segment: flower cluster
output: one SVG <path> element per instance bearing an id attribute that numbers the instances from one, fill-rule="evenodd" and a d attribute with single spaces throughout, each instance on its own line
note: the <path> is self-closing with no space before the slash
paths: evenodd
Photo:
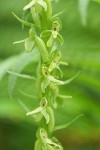
<path id="1" fill-rule="evenodd" d="M 62 126 L 60 127 L 55 127 L 55 119 L 53 110 L 58 107 L 57 106 L 57 97 L 59 97 L 63 99 L 70 98 L 72 97 L 70 96 L 60 95 L 59 92 L 59 85 L 62 85 L 70 83 L 77 75 L 77 74 L 73 77 L 65 81 L 60 80 L 63 76 L 62 70 L 60 68 L 61 64 L 62 65 L 68 66 L 67 62 L 63 62 L 61 59 L 62 54 L 60 48 L 57 46 L 61 47 L 63 43 L 64 43 L 63 38 L 60 33 L 60 31 L 62 28 L 62 24 L 60 20 L 57 15 L 52 16 L 52 11 L 51 0 L 30 0 L 30 1 L 23 9 L 25 16 L 24 15 L 24 20 L 21 19 L 13 13 L 13 14 L 18 21 L 24 25 L 30 27 L 28 37 L 23 40 L 15 42 L 14 44 L 19 43 L 24 43 L 26 52 L 30 52 L 34 50 L 34 47 L 38 49 L 40 53 L 40 57 L 39 62 L 37 68 L 37 72 L 36 83 L 37 87 L 38 95 L 40 102 L 39 106 L 35 109 L 31 111 L 26 114 L 27 116 L 31 115 L 33 116 L 35 121 L 40 123 L 40 126 L 37 132 L 37 141 L 36 141 L 34 150 L 63 150 L 63 148 L 59 142 L 55 137 L 52 137 L 52 133 L 58 128 L 63 128 Z M 30 13 L 32 18 L 30 20 Z"/>

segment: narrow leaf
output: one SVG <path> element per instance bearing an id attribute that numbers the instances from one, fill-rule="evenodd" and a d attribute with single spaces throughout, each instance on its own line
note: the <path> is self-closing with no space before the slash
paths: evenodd
<path id="1" fill-rule="evenodd" d="M 87 10 L 90 0 L 79 0 L 79 9 L 81 16 L 81 18 L 83 26 L 86 26 L 87 24 Z"/>
<path id="2" fill-rule="evenodd" d="M 6 71 L 10 74 L 12 74 L 22 78 L 35 80 L 35 77 L 30 76 L 25 74 L 22 74 L 11 71 Z"/>
<path id="3" fill-rule="evenodd" d="M 99 3 L 100 3 L 100 0 L 92 0 Z"/>
<path id="4" fill-rule="evenodd" d="M 37 62 L 38 58 L 39 58 L 39 54 L 37 50 L 35 49 L 31 54 L 29 53 L 25 54 L 27 53 L 23 53 L 17 56 L 17 60 L 15 65 L 14 63 L 14 67 L 12 69 L 13 72 L 20 73 L 29 63 L 33 62 Z M 9 85 L 8 83 L 9 93 L 12 98 L 12 96 L 13 92 L 16 85 L 16 81 L 18 77 L 19 76 L 16 76 L 12 74 L 10 74 L 9 79 Z M 6 71 L 7 73 L 7 70 Z"/>

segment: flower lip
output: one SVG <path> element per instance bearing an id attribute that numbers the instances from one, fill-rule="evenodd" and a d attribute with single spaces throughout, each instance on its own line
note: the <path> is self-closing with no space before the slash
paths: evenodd
<path id="1" fill-rule="evenodd" d="M 42 107 L 46 107 L 47 105 L 47 101 L 46 97 L 44 97 L 41 99 L 40 106 Z"/>
<path id="2" fill-rule="evenodd" d="M 43 65 L 42 72 L 44 76 L 48 76 L 50 73 L 49 68 L 44 66 Z"/>
<path id="3" fill-rule="evenodd" d="M 58 31 L 56 32 L 60 31 L 61 27 L 60 23 L 58 22 L 60 21 L 55 20 L 52 24 L 52 30 L 54 31 Z"/>
<path id="4" fill-rule="evenodd" d="M 47 137 L 47 133 L 42 127 L 40 130 L 40 137 L 44 139 L 48 138 Z"/>

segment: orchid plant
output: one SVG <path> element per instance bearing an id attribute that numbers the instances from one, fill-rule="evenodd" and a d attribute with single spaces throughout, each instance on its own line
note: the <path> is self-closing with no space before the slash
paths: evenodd
<path id="1" fill-rule="evenodd" d="M 38 49 L 40 53 L 40 57 L 38 62 L 37 71 L 37 75 L 36 77 L 32 77 L 28 75 L 18 74 L 19 73 L 9 71 L 9 73 L 25 78 L 35 80 L 37 86 L 38 96 L 35 97 L 40 101 L 40 102 L 37 108 L 26 113 L 28 114 L 25 115 L 34 117 L 34 121 L 39 123 L 39 127 L 36 134 L 37 140 L 35 143 L 34 150 L 63 150 L 63 146 L 60 143 L 57 138 L 53 136 L 54 131 L 65 128 L 81 116 L 81 115 L 77 117 L 70 122 L 64 125 L 59 126 L 55 126 L 55 122 L 54 109 L 57 109 L 58 102 L 57 101 L 58 96 L 62 99 L 72 98 L 71 96 L 63 95 L 60 94 L 59 90 L 59 86 L 70 83 L 79 73 L 69 79 L 65 81 L 61 80 L 62 76 L 63 78 L 63 73 L 60 67 L 62 65 L 66 66 L 69 64 L 66 62 L 62 61 L 61 47 L 64 42 L 62 35 L 60 33 L 61 28 L 62 30 L 62 25 L 61 21 L 58 16 L 59 12 L 57 15 L 53 15 L 52 10 L 51 0 L 29 0 L 29 2 L 23 9 L 25 15 L 23 20 L 13 13 L 14 17 L 24 26 L 28 26 L 29 28 L 29 36 L 23 40 L 18 41 L 13 44 L 24 43 L 26 52 L 30 53 L 36 48 Z M 29 16 L 31 16 L 31 20 L 30 18 Z"/>

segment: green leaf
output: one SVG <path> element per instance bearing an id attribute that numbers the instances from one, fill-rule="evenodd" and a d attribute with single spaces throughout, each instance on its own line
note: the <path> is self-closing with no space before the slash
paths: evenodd
<path id="1" fill-rule="evenodd" d="M 37 62 L 39 55 L 38 51 L 35 49 L 31 54 L 29 53 L 25 54 L 27 53 L 23 53 L 18 56 L 17 59 L 16 63 L 12 69 L 13 72 L 20 73 L 29 63 L 33 62 Z M 13 75 L 15 74 L 10 74 L 9 79 L 9 85 L 8 83 L 9 92 L 10 96 L 12 96 L 14 89 L 16 85 L 17 76 Z"/>
<path id="2" fill-rule="evenodd" d="M 34 26 L 35 25 L 31 23 L 23 20 L 18 17 L 17 15 L 12 12 L 13 16 L 21 23 L 24 25 L 32 27 L 30 26 Z"/>
<path id="3" fill-rule="evenodd" d="M 99 3 L 100 3 L 100 0 L 92 0 Z"/>
<path id="4" fill-rule="evenodd" d="M 68 123 L 64 125 L 57 126 L 54 128 L 54 132 L 55 131 L 66 128 L 69 126 L 78 119 L 82 116 L 84 115 L 82 114 L 78 116 Z"/>
<path id="5" fill-rule="evenodd" d="M 11 71 L 6 71 L 10 74 L 12 74 L 18 77 L 24 78 L 27 79 L 35 80 L 35 77 L 30 76 L 25 74 L 22 74 Z"/>
<path id="6" fill-rule="evenodd" d="M 79 8 L 81 16 L 81 18 L 83 26 L 86 26 L 87 24 L 87 11 L 90 0 L 79 0 Z"/>
<path id="7" fill-rule="evenodd" d="M 14 63 L 15 63 L 18 58 L 18 56 L 14 56 L 10 57 L 2 62 L 0 64 L 0 80 L 2 80 L 2 79 L 7 72 L 7 70 L 12 68 Z"/>

